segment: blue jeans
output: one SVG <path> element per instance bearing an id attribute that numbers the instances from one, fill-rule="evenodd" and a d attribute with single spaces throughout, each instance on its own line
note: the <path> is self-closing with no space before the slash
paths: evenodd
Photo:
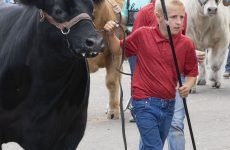
<path id="1" fill-rule="evenodd" d="M 184 128 L 184 123 L 183 123 L 185 116 L 185 112 L 183 104 L 183 101 L 178 92 L 177 90 L 176 95 L 176 100 L 174 114 L 171 125 L 168 135 L 167 139 L 168 141 L 168 149 L 171 150 L 185 150 L 185 145 Z M 132 56 L 128 58 L 130 64 L 130 68 L 132 74 L 133 73 L 136 62 L 136 57 L 134 56 Z M 184 84 L 184 82 L 185 78 L 182 76 L 181 75 L 181 79 Z M 228 60 L 230 61 L 230 52 L 229 51 Z M 140 147 L 142 144 L 140 140 L 140 142 Z M 230 68 L 230 62 L 229 63 L 229 70 Z M 133 113 L 132 116 L 134 116 Z"/>
<path id="2" fill-rule="evenodd" d="M 176 101 L 175 105 L 174 114 L 172 121 L 170 130 L 167 138 L 168 142 L 168 149 L 171 150 L 185 150 L 185 145 L 184 128 L 184 123 L 183 123 L 185 116 L 185 112 L 182 98 L 180 96 L 178 90 L 176 92 Z M 181 76 L 181 80 L 183 84 L 185 80 L 185 77 L 182 75 Z"/>
<path id="3" fill-rule="evenodd" d="M 132 100 L 132 110 L 131 110 L 135 117 L 137 126 L 141 137 L 140 150 L 162 150 L 163 148 L 164 143 L 169 131 L 173 115 L 174 110 L 175 100 L 165 100 L 157 98 L 149 98 L 145 99 L 137 100 Z"/>
<path id="4" fill-rule="evenodd" d="M 228 48 L 229 51 L 228 52 L 227 61 L 225 66 L 225 70 L 226 72 L 230 72 L 230 44 Z"/>
<path id="5" fill-rule="evenodd" d="M 184 123 L 183 123 L 185 116 L 185 112 L 182 98 L 180 96 L 178 91 L 177 89 L 176 96 L 176 101 L 175 105 L 174 114 L 171 125 L 169 133 L 167 138 L 168 142 L 168 149 L 171 150 L 185 150 L 185 145 L 184 128 Z"/>

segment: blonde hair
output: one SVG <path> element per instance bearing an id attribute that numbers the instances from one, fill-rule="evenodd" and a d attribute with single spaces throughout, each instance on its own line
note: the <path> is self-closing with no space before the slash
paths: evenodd
<path id="1" fill-rule="evenodd" d="M 185 10 L 184 3 L 183 4 L 182 0 L 165 0 L 166 9 L 168 10 L 169 8 L 173 6 L 173 7 L 176 6 L 183 7 Z M 163 12 L 161 4 L 161 0 L 156 0 L 155 7 L 155 13 L 163 14 Z"/>

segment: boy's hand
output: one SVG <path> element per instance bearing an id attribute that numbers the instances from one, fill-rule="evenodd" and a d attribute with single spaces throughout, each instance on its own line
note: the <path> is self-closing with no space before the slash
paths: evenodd
<path id="1" fill-rule="evenodd" d="M 203 62 L 205 58 L 205 52 L 197 50 L 196 49 L 196 54 L 198 63 L 203 63 Z"/>
<path id="2" fill-rule="evenodd" d="M 118 27 L 120 26 L 115 22 L 111 20 L 107 22 L 104 27 L 104 30 L 108 32 L 107 33 L 110 35 L 113 35 L 114 34 L 114 30 Z"/>
<path id="3" fill-rule="evenodd" d="M 188 95 L 190 91 L 190 90 L 196 82 L 197 77 L 187 76 L 186 76 L 184 85 L 182 85 L 182 86 L 178 88 L 179 93 L 182 98 L 186 98 Z"/>
<path id="4" fill-rule="evenodd" d="M 185 83 L 182 87 L 179 87 L 178 91 L 179 89 L 179 93 L 182 98 L 186 98 L 188 96 L 190 89 L 188 86 L 187 87 Z"/>

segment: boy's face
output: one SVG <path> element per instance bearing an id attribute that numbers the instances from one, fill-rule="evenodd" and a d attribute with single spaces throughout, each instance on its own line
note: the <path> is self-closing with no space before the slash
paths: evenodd
<path id="1" fill-rule="evenodd" d="M 185 11 L 183 7 L 177 6 L 170 6 L 167 11 L 168 13 L 168 19 L 171 32 L 172 35 L 178 34 L 183 28 L 184 19 L 185 15 Z M 163 15 L 159 15 L 162 16 L 158 18 L 158 22 L 160 27 L 164 30 L 167 31 L 166 25 L 164 19 Z"/>

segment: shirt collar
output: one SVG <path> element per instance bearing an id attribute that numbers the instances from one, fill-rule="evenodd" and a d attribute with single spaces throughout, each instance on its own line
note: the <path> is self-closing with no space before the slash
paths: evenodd
<path id="1" fill-rule="evenodd" d="M 169 41 L 169 39 L 168 39 L 162 35 L 162 34 L 159 29 L 159 26 L 155 26 L 154 29 L 154 33 L 155 31 L 154 37 L 157 43 L 167 41 Z M 172 37 L 173 41 L 179 39 L 181 36 L 182 32 L 179 33 L 175 35 L 172 35 Z"/>

